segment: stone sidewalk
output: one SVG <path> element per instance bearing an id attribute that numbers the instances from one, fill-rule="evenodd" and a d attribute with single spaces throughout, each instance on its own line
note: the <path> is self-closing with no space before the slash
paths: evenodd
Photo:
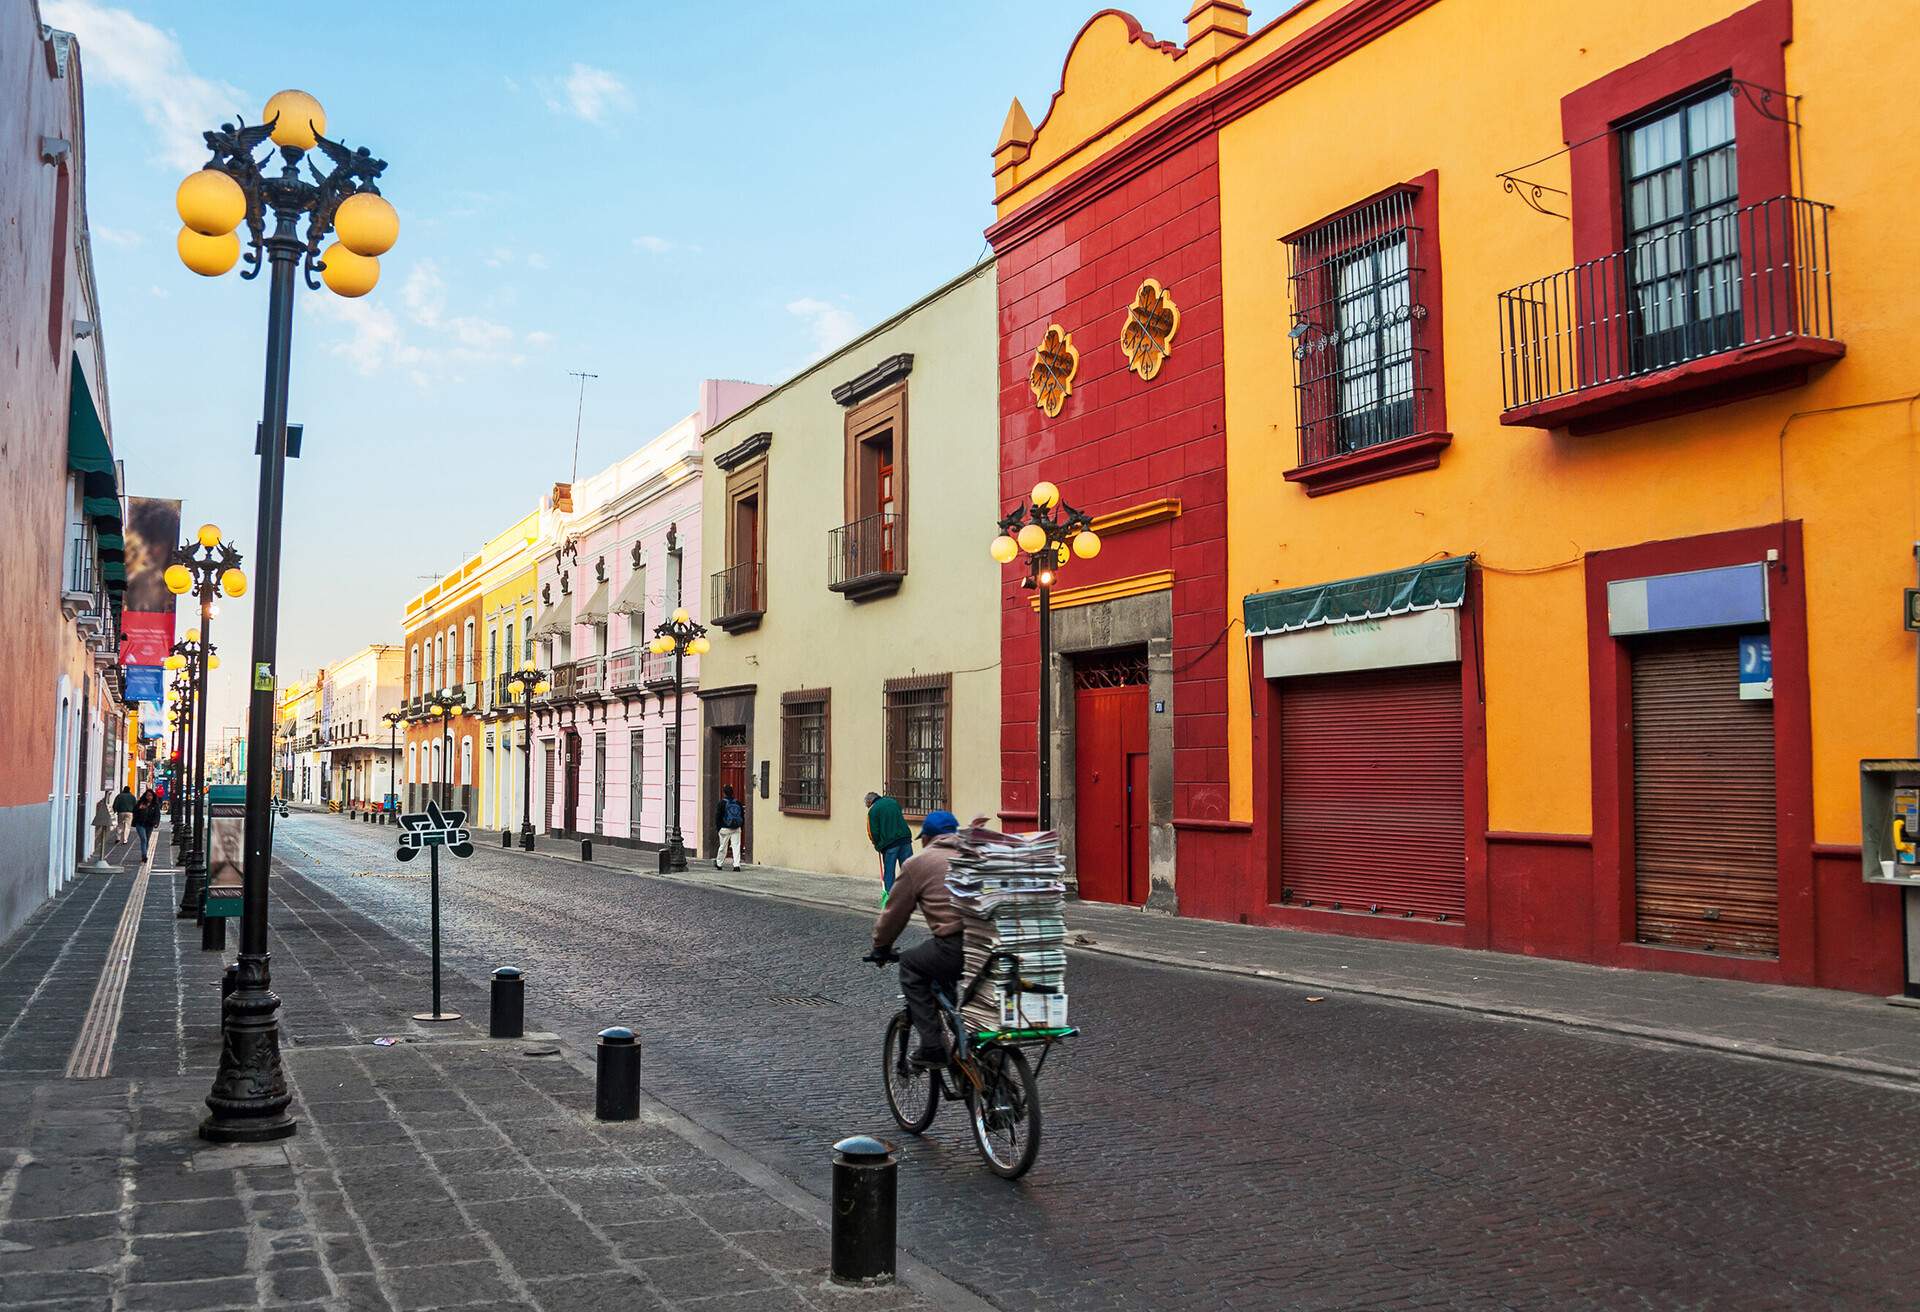
<path id="1" fill-rule="evenodd" d="M 0 947 L 0 1307 L 146 1310 L 239 1308 L 368 1309 L 466 1308 L 764 1310 L 982 1307 L 979 1299 L 902 1257 L 903 1284 L 855 1291 L 828 1283 L 824 1208 L 649 1098 L 636 1123 L 595 1122 L 590 1057 L 536 1031 L 517 1041 L 487 1039 L 484 986 L 448 976 L 444 1005 L 467 1019 L 431 1027 L 407 1019 L 428 1006 L 427 958 L 300 876 L 275 874 L 273 970 L 283 1005 L 283 1051 L 301 1130 L 282 1144 L 215 1148 L 194 1136 L 218 1053 L 218 983 L 226 956 L 201 952 L 197 925 L 174 920 L 179 871 L 153 869 L 137 904 L 135 869 L 80 877 Z M 124 960 L 127 985 L 104 1078 L 64 1077 L 124 914 L 139 930 Z"/>
<path id="2" fill-rule="evenodd" d="M 1866 995 L 1600 967 L 1541 958 L 1194 920 L 1102 904 L 1075 902 L 1069 907 L 1070 948 L 1188 968 L 1233 973 L 1324 990 L 1461 1010 L 1518 1021 L 1547 1023 L 1908 1082 L 1920 1082 L 1920 1011 Z M 645 877 L 680 879 L 757 895 L 866 912 L 875 909 L 879 878 L 864 879 L 760 866 L 716 872 L 709 861 L 695 860 L 684 875 L 660 876 L 655 854 L 601 844 L 594 849 L 594 863 L 625 868 Z M 578 862 L 579 843 L 544 838 L 529 860 Z"/>

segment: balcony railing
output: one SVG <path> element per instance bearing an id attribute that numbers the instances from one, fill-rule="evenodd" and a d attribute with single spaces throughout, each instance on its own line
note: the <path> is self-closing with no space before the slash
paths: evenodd
<path id="1" fill-rule="evenodd" d="M 577 697 L 599 696 L 605 689 L 606 657 L 595 656 L 581 659 L 574 663 L 574 692 Z"/>
<path id="2" fill-rule="evenodd" d="M 607 669 L 606 684 L 609 690 L 618 691 L 639 688 L 641 681 L 640 669 L 642 652 L 638 648 L 630 647 L 616 652 L 607 658 Z"/>
<path id="3" fill-rule="evenodd" d="M 67 595 L 88 596 L 94 592 L 95 584 L 94 561 L 89 539 L 83 535 L 73 539 L 64 591 Z"/>
<path id="4" fill-rule="evenodd" d="M 896 593 L 907 568 L 907 525 L 904 513 L 875 513 L 830 532 L 829 588 L 854 600 L 865 600 Z"/>
<path id="5" fill-rule="evenodd" d="M 1696 363 L 1739 353 L 1742 373 L 1797 367 L 1844 352 L 1834 336 L 1828 220 L 1830 205 L 1783 195 L 1711 217 L 1499 294 L 1504 423 L 1579 422 L 1595 405 L 1614 406 L 1618 392 L 1634 403 L 1691 386 L 1709 374 Z"/>
<path id="6" fill-rule="evenodd" d="M 575 666 L 569 663 L 556 664 L 551 677 L 551 688 L 549 699 L 556 702 L 572 700 L 576 696 L 575 677 Z"/>
<path id="7" fill-rule="evenodd" d="M 644 682 L 648 687 L 658 689 L 672 687 L 675 681 L 675 655 L 671 653 L 660 653 L 646 652 L 644 662 Z"/>
<path id="8" fill-rule="evenodd" d="M 733 566 L 711 575 L 711 599 L 710 614 L 715 625 L 729 632 L 738 632 L 757 627 L 764 610 L 764 565 L 750 560 Z"/>
<path id="9" fill-rule="evenodd" d="M 512 672 L 495 673 L 490 681 L 491 699 L 490 706 L 497 710 L 511 709 L 521 701 L 509 691 L 509 685 L 514 682 L 517 676 Z"/>

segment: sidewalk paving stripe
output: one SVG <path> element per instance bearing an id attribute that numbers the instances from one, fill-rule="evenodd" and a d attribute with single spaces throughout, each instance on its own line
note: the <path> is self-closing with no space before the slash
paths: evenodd
<path id="1" fill-rule="evenodd" d="M 70 1055 L 65 1072 L 68 1079 L 98 1079 L 107 1076 L 122 1011 L 134 945 L 136 941 L 150 875 L 150 862 L 142 862 L 136 873 L 81 1030 Z"/>

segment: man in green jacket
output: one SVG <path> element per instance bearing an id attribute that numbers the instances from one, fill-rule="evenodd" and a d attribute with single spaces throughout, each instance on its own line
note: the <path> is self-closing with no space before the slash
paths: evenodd
<path id="1" fill-rule="evenodd" d="M 865 798 L 870 841 L 882 860 L 884 890 L 889 895 L 894 885 L 897 868 L 913 855 L 911 830 L 904 818 L 901 806 L 896 799 L 877 792 L 869 792 Z"/>

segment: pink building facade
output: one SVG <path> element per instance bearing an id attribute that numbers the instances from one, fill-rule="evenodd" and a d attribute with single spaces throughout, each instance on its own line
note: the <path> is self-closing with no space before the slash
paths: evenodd
<path id="1" fill-rule="evenodd" d="M 680 773 L 680 828 L 691 851 L 702 828 L 698 772 L 699 658 L 689 657 L 680 671 L 677 718 L 674 660 L 645 650 L 655 627 L 681 606 L 700 619 L 701 433 L 765 391 L 757 384 L 707 382 L 700 408 L 629 456 L 571 487 L 571 510 L 555 509 L 541 517 L 549 539 L 539 545 L 534 659 L 549 673 L 550 690 L 534 706 L 534 824 L 544 835 L 653 850 L 665 844 L 675 770 Z"/>

